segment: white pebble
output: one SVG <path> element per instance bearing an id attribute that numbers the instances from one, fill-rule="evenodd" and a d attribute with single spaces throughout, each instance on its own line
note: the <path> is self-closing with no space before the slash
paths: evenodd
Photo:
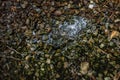
<path id="1" fill-rule="evenodd" d="M 93 9 L 94 5 L 95 4 L 89 4 L 89 8 L 92 9 Z"/>

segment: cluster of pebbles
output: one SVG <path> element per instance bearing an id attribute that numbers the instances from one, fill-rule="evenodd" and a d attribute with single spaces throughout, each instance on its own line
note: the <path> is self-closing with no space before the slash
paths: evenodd
<path id="1" fill-rule="evenodd" d="M 0 0 L 0 80 L 14 80 L 18 79 L 23 80 L 81 80 L 119 80 L 120 78 L 120 32 L 120 20 L 119 18 L 120 14 L 120 10 L 119 0 L 79 0 Z"/>

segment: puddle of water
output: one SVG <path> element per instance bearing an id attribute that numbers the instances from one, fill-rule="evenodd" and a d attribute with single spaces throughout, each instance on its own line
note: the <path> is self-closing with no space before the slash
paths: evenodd
<path id="1" fill-rule="evenodd" d="M 67 36 L 69 38 L 73 38 L 78 35 L 78 34 L 80 31 L 81 30 L 87 26 L 87 20 L 83 19 L 85 18 L 79 17 L 74 17 L 72 20 L 72 22 L 67 22 L 65 21 L 62 25 L 61 23 L 59 27 L 60 31 L 60 34 L 64 36 Z"/>
<path id="2" fill-rule="evenodd" d="M 43 35 L 42 40 L 46 43 L 54 45 L 60 45 L 65 43 L 63 42 L 70 39 L 75 40 L 75 38 L 79 37 L 77 36 L 81 34 L 78 33 L 85 28 L 87 27 L 88 21 L 87 19 L 81 17 L 75 16 L 74 15 L 73 19 L 71 19 L 68 21 L 66 21 L 59 25 L 59 27 L 52 29 L 52 31 L 47 35 Z"/>

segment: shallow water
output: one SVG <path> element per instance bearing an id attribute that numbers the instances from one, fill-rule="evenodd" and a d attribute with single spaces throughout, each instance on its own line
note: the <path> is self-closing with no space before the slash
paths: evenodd
<path id="1" fill-rule="evenodd" d="M 43 41 L 43 42 L 54 45 L 58 45 L 65 44 L 63 43 L 67 40 L 74 40 L 80 35 L 80 31 L 87 27 L 87 25 L 89 21 L 86 19 L 82 17 L 76 16 L 73 17 L 73 18 L 68 21 L 64 21 L 63 23 L 59 24 L 60 25 L 56 28 L 52 29 L 52 31 L 47 35 L 43 35 L 42 39 Z"/>
<path id="2" fill-rule="evenodd" d="M 65 21 L 62 25 L 61 23 L 59 27 L 60 31 L 60 34 L 63 36 L 67 36 L 69 38 L 73 38 L 78 35 L 78 34 L 80 31 L 81 30 L 84 28 L 86 28 L 87 24 L 87 20 L 81 17 L 74 17 L 72 20 L 72 22 L 67 22 Z"/>

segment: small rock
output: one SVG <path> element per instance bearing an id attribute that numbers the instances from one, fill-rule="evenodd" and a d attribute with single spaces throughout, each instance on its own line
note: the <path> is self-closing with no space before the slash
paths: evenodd
<path id="1" fill-rule="evenodd" d="M 51 5 L 54 6 L 55 4 L 54 0 L 53 2 L 52 0 Z"/>
<path id="2" fill-rule="evenodd" d="M 66 7 L 71 8 L 71 4 L 67 4 L 69 5 Z"/>
<path id="3" fill-rule="evenodd" d="M 50 58 L 49 60 L 48 58 L 46 61 L 47 64 L 50 64 L 51 62 Z"/>
<path id="4" fill-rule="evenodd" d="M 104 80 L 111 80 L 111 78 L 109 77 L 105 77 Z"/>
<path id="5" fill-rule="evenodd" d="M 88 8 L 89 7 L 91 9 L 93 9 L 94 5 L 93 4 L 89 4 Z"/>
<path id="6" fill-rule="evenodd" d="M 26 24 L 28 25 L 30 23 L 30 19 L 26 19 Z"/>
<path id="7" fill-rule="evenodd" d="M 35 9 L 39 14 L 41 11 L 41 9 L 39 8 L 35 8 Z"/>
<path id="8" fill-rule="evenodd" d="M 100 44 L 100 48 L 103 48 L 105 45 L 104 44 Z"/>
<path id="9" fill-rule="evenodd" d="M 56 78 L 59 78 L 61 76 L 58 74 L 56 74 Z"/>
<path id="10" fill-rule="evenodd" d="M 88 7 L 91 9 L 93 9 L 94 5 L 95 5 L 93 1 L 90 1 L 90 3 Z"/>
<path id="11" fill-rule="evenodd" d="M 43 35 L 42 40 L 45 41 L 49 39 L 49 37 L 47 35 Z"/>
<path id="12" fill-rule="evenodd" d="M 63 13 L 59 10 L 58 10 L 54 12 L 54 15 L 59 16 Z"/>
<path id="13" fill-rule="evenodd" d="M 24 1 L 22 5 L 21 3 L 21 7 L 23 8 L 27 8 L 26 7 L 28 3 L 27 1 Z"/>
<path id="14" fill-rule="evenodd" d="M 28 55 L 25 57 L 25 61 L 26 59 L 27 61 L 30 59 L 30 55 Z"/>

